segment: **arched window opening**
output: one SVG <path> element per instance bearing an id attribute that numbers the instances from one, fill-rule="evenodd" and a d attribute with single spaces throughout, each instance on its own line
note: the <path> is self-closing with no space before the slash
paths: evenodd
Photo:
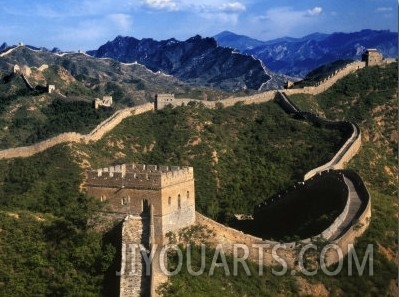
<path id="1" fill-rule="evenodd" d="M 178 209 L 181 209 L 181 197 L 179 193 L 178 198 Z"/>

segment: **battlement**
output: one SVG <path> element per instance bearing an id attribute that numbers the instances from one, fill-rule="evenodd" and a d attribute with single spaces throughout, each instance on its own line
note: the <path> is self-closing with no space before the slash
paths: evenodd
<path id="1" fill-rule="evenodd" d="M 111 187 L 126 188 L 149 189 L 158 189 L 194 179 L 193 167 L 189 167 L 154 165 L 134 164 L 122 164 L 119 165 L 93 170 L 87 172 L 87 180 L 86 185 L 94 187 Z"/>

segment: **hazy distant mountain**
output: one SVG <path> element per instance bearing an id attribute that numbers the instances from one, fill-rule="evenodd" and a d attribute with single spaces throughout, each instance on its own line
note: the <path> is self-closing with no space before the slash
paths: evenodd
<path id="1" fill-rule="evenodd" d="M 243 52 L 246 50 L 252 49 L 265 44 L 265 42 L 254 39 L 244 35 L 238 35 L 229 31 L 224 31 L 214 36 L 214 39 L 217 40 L 218 44 L 222 46 L 233 48 Z"/>
<path id="2" fill-rule="evenodd" d="M 380 31 L 372 30 L 363 30 L 359 32 L 349 33 L 336 33 L 328 34 L 314 33 L 301 38 L 295 38 L 285 37 L 273 40 L 263 42 L 244 36 L 224 31 L 214 37 L 221 46 L 228 46 L 254 56 L 262 60 L 265 65 L 272 71 L 278 73 L 293 76 L 303 77 L 312 70 L 322 65 L 330 63 L 337 60 L 343 60 L 352 59 L 359 60 L 363 52 L 368 48 L 376 48 L 383 53 L 384 57 L 398 57 L 398 33 L 385 30 Z"/>
<path id="3" fill-rule="evenodd" d="M 144 65 L 155 72 L 160 71 L 174 76 L 181 80 L 192 84 L 213 87 L 230 91 L 235 91 L 248 89 L 257 90 L 272 77 L 266 68 L 262 65 L 261 61 L 249 55 L 239 53 L 229 48 L 220 47 L 213 38 L 203 38 L 197 35 L 185 41 L 180 41 L 173 39 L 158 41 L 151 39 L 145 39 L 139 40 L 132 37 L 123 37 L 119 36 L 103 45 L 97 50 L 86 52 L 95 57 L 102 58 L 106 57 L 115 59 L 122 62 L 137 62 Z"/>
<path id="4" fill-rule="evenodd" d="M 4 42 L 4 43 L 0 45 L 0 51 L 3 51 L 7 49 L 8 47 L 7 43 Z"/>

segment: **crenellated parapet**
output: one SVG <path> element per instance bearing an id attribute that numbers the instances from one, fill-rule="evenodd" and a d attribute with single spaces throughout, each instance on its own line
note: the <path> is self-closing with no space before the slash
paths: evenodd
<path id="1" fill-rule="evenodd" d="M 193 167 L 168 166 L 158 165 L 130 164 L 123 164 L 114 166 L 93 170 L 87 172 L 87 180 L 86 184 L 93 187 L 122 188 L 153 189 L 160 189 L 171 185 L 175 185 L 184 182 L 189 181 L 194 179 Z"/>
<path id="2" fill-rule="evenodd" d="M 195 220 L 195 197 L 194 172 L 192 167 L 169 166 L 136 164 L 124 164 L 86 171 L 86 181 L 84 187 L 88 195 L 94 197 L 103 202 L 105 211 L 120 214 L 128 214 L 149 217 L 149 211 L 153 222 L 153 230 L 154 242 L 161 245 L 166 239 L 165 235 L 170 231 L 174 231 L 183 227 L 193 224 Z"/>

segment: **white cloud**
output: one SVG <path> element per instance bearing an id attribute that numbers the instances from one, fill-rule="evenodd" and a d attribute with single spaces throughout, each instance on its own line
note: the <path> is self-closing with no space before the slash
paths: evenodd
<path id="1" fill-rule="evenodd" d="M 160 10 L 177 10 L 178 8 L 178 7 L 177 3 L 172 0 L 145 0 L 145 5 L 149 7 L 150 8 Z"/>
<path id="2" fill-rule="evenodd" d="M 220 11 L 222 11 L 228 13 L 233 13 L 242 12 L 246 10 L 246 6 L 239 2 L 233 2 L 231 3 L 223 3 L 220 7 Z"/>
<path id="3" fill-rule="evenodd" d="M 382 12 L 384 13 L 393 11 L 394 10 L 390 7 L 380 7 L 375 10 L 378 12 Z"/>
<path id="4" fill-rule="evenodd" d="M 187 0 L 144 0 L 142 3 L 144 7 L 151 9 L 159 10 L 174 11 L 183 11 L 202 14 L 206 14 L 210 13 L 217 14 L 219 13 L 232 14 L 244 12 L 246 10 L 246 6 L 242 3 L 238 1 L 231 2 L 227 2 L 224 0 L 199 0 L 195 1 Z"/>
<path id="5" fill-rule="evenodd" d="M 313 9 L 307 10 L 307 14 L 310 16 L 315 16 L 319 15 L 322 11 L 322 7 L 314 7 Z"/>

